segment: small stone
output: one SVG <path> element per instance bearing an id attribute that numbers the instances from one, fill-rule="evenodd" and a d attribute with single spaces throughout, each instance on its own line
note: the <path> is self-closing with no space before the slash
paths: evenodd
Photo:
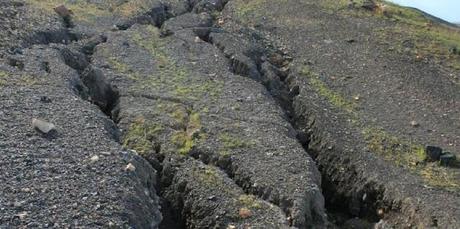
<path id="1" fill-rule="evenodd" d="M 14 202 L 13 206 L 16 208 L 18 208 L 22 207 L 25 203 L 25 201 L 18 201 Z"/>
<path id="2" fill-rule="evenodd" d="M 73 13 L 72 11 L 68 9 L 63 5 L 60 5 L 56 7 L 55 6 L 54 10 L 59 16 L 64 17 L 70 17 Z"/>
<path id="3" fill-rule="evenodd" d="M 210 196 L 209 195 L 208 200 L 214 201 L 216 198 L 216 196 L 212 195 L 213 196 Z"/>
<path id="4" fill-rule="evenodd" d="M 105 151 L 100 153 L 105 156 L 110 156 L 111 154 L 111 152 Z"/>
<path id="5" fill-rule="evenodd" d="M 362 5 L 361 7 L 367 10 L 373 11 L 377 8 L 377 4 L 372 0 L 365 0 Z"/>
<path id="6" fill-rule="evenodd" d="M 354 100 L 358 101 L 359 99 L 360 101 L 360 96 L 358 95 L 356 96 L 354 96 Z"/>
<path id="7" fill-rule="evenodd" d="M 378 209 L 377 213 L 379 217 L 380 216 L 383 216 L 384 214 L 384 210 L 382 209 Z"/>
<path id="8" fill-rule="evenodd" d="M 41 96 L 40 99 L 41 102 L 46 103 L 51 103 L 52 101 L 49 97 L 45 96 Z"/>
<path id="9" fill-rule="evenodd" d="M 27 193 L 31 191 L 31 189 L 29 188 L 22 188 L 21 190 L 22 192 L 26 192 Z"/>
<path id="10" fill-rule="evenodd" d="M 440 147 L 432 146 L 426 146 L 425 149 L 426 158 L 425 159 L 426 161 L 431 162 L 438 161 L 440 158 L 442 153 L 442 149 Z"/>
<path id="11" fill-rule="evenodd" d="M 415 121 L 411 121 L 410 124 L 410 125 L 414 127 L 418 127 L 419 125 L 419 123 Z"/>
<path id="12" fill-rule="evenodd" d="M 194 42 L 199 43 L 201 40 L 197 35 L 194 40 Z"/>
<path id="13" fill-rule="evenodd" d="M 236 229 L 236 226 L 232 225 L 230 225 L 226 228 L 229 229 Z"/>
<path id="14" fill-rule="evenodd" d="M 452 165 L 456 160 L 456 156 L 453 154 L 449 152 L 445 152 L 444 154 L 440 156 L 440 165 L 443 166 L 447 166 L 445 167 Z"/>
<path id="15" fill-rule="evenodd" d="M 51 123 L 41 120 L 33 118 L 32 120 L 32 124 L 33 128 L 41 132 L 42 133 L 46 134 L 54 130 L 55 130 L 55 125 Z"/>
<path id="16" fill-rule="evenodd" d="M 252 212 L 247 208 L 240 208 L 239 211 L 239 216 L 244 219 L 248 218 L 248 217 L 252 216 Z"/>
<path id="17" fill-rule="evenodd" d="M 357 40 L 350 38 L 345 40 L 347 41 L 345 42 L 352 43 L 353 43 Z"/>
<path id="18" fill-rule="evenodd" d="M 130 172 L 132 172 L 136 170 L 135 166 L 131 163 L 127 164 L 127 166 L 125 167 L 125 171 Z"/>
<path id="19" fill-rule="evenodd" d="M 99 160 L 99 156 L 97 155 L 95 155 L 91 157 L 90 160 L 92 163 L 93 163 Z"/>
<path id="20" fill-rule="evenodd" d="M 24 220 L 28 214 L 27 212 L 22 212 L 16 215 L 20 220 Z"/>

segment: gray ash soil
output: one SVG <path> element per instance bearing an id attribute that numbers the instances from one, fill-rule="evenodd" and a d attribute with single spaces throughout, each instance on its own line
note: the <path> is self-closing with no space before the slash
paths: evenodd
<path id="1" fill-rule="evenodd" d="M 452 49 L 448 52 L 433 45 L 433 54 L 429 56 L 420 44 L 437 39 L 432 35 L 423 39 L 402 21 L 408 9 L 398 8 L 395 15 L 391 7 L 373 12 L 339 2 L 249 0 L 188 0 L 66 1 L 70 16 L 52 10 L 61 3 L 54 0 L 0 2 L 1 33 L 0 70 L 0 182 L 0 228 L 33 227 L 138 228 L 460 228 L 459 167 L 456 161 L 449 168 L 425 160 L 424 145 L 436 145 L 459 156 L 459 113 L 458 58 Z M 56 124 L 56 131 L 45 135 L 32 128 L 31 118 L 37 118 Z M 459 32 L 449 26 L 427 20 L 428 31 Z"/>

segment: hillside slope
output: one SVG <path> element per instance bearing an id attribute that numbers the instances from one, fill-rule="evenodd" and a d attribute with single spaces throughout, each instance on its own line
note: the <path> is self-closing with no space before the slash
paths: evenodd
<path id="1" fill-rule="evenodd" d="M 0 3 L 1 28 L 5 32 L 0 35 L 0 133 L 1 165 L 0 227 L 54 227 L 215 228 L 460 228 L 460 165 L 457 159 L 460 155 L 460 30 L 419 11 L 383 2 L 358 1 L 262 0 L 154 0 L 100 1 L 16 0 Z M 55 126 L 49 133 L 32 118 L 50 122 Z"/>

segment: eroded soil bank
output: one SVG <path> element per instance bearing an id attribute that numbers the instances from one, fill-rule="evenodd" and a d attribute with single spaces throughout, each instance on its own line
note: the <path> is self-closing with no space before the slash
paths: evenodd
<path id="1" fill-rule="evenodd" d="M 2 157 L 5 183 L 0 200 L 0 225 L 49 227 L 54 226 L 165 228 L 378 228 L 427 227 L 456 228 L 459 222 L 458 168 L 455 163 L 448 168 L 425 160 L 426 154 L 418 145 L 432 142 L 456 154 L 459 122 L 449 115 L 458 111 L 459 91 L 454 76 L 458 71 L 430 58 L 411 60 L 412 49 L 394 53 L 388 47 L 398 43 L 384 44 L 371 28 L 399 25 L 355 4 L 340 8 L 345 3 L 288 2 L 227 0 L 169 1 L 144 0 L 130 1 L 66 2 L 62 8 L 58 0 L 1 2 L 1 17 L 8 18 L 2 25 L 8 32 L 1 36 L 3 50 L 0 77 L 2 115 Z M 57 125 L 57 134 L 43 135 L 30 128 L 30 118 L 41 118 Z M 403 124 L 414 119 L 421 120 L 409 134 Z M 426 125 L 444 135 L 421 134 Z M 408 80 L 417 75 L 417 80 L 405 81 L 392 74 L 400 70 Z M 412 97 L 411 102 L 397 94 L 405 92 Z M 436 73 L 440 78 L 428 88 L 434 77 L 430 73 Z M 433 109 L 433 103 L 445 104 L 442 109 Z M 422 109 L 426 115 L 413 114 L 414 109 Z M 389 91 L 387 85 L 402 85 Z M 406 42 L 423 42 L 412 37 Z M 446 120 L 435 119 L 440 113 Z M 455 63 L 455 55 L 447 63 Z M 447 97 L 438 90 L 450 93 Z"/>

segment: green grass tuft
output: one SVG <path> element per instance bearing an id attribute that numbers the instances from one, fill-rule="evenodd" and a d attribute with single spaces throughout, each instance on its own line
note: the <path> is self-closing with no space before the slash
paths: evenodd
<path id="1" fill-rule="evenodd" d="M 324 82 L 319 79 L 318 75 L 312 72 L 307 66 L 303 66 L 300 72 L 302 75 L 308 77 L 310 85 L 316 90 L 319 95 L 323 97 L 329 101 L 329 103 L 338 108 L 340 108 L 346 110 L 346 111 L 351 113 L 355 110 L 356 104 L 355 104 L 348 100 L 338 93 L 330 89 L 329 88 Z"/>
<path id="2" fill-rule="evenodd" d="M 143 117 L 139 117 L 132 122 L 124 136 L 123 141 L 124 146 L 134 150 L 141 155 L 145 156 L 153 150 L 153 142 L 161 131 L 164 129 L 160 124 L 145 120 Z"/>
<path id="3" fill-rule="evenodd" d="M 392 162 L 399 166 L 401 166 L 418 175 L 421 176 L 426 183 L 433 186 L 456 190 L 460 188 L 460 184 L 458 180 L 458 172 L 440 166 L 436 163 L 429 163 L 425 162 L 426 154 L 423 146 L 418 144 L 401 139 L 380 129 L 372 128 L 366 128 L 363 132 L 367 145 L 371 152 L 375 153 Z"/>

